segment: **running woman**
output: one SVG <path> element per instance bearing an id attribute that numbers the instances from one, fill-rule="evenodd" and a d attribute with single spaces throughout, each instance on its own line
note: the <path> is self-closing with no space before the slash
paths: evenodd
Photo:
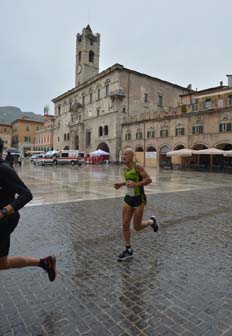
<path id="1" fill-rule="evenodd" d="M 123 207 L 122 215 L 123 223 L 123 232 L 125 243 L 125 249 L 118 257 L 119 262 L 133 256 L 133 251 L 131 247 L 130 236 L 130 223 L 133 216 L 133 221 L 134 229 L 138 231 L 142 230 L 149 226 L 156 232 L 159 230 L 159 225 L 154 215 L 151 218 L 145 221 L 141 220 L 143 219 L 144 207 L 146 203 L 146 196 L 144 192 L 144 186 L 150 184 L 152 181 L 150 177 L 144 168 L 139 164 L 134 162 L 134 158 L 135 154 L 132 148 L 128 148 L 123 151 L 122 159 L 123 163 L 127 166 L 124 168 L 124 174 L 125 182 L 114 183 L 114 187 L 116 190 L 126 185 L 126 194 L 124 198 L 125 203 Z"/>

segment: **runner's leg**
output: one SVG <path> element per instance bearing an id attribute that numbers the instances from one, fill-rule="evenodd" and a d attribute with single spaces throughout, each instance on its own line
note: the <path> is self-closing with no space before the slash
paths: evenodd
<path id="1" fill-rule="evenodd" d="M 124 239 L 126 246 L 130 246 L 130 224 L 134 211 L 134 209 L 126 205 L 123 208 L 122 216 L 123 222 L 123 231 Z"/>
<path id="2" fill-rule="evenodd" d="M 143 202 L 140 206 L 134 209 L 134 228 L 137 232 L 138 231 L 145 229 L 147 226 L 151 226 L 152 223 L 153 225 L 153 221 L 151 219 L 143 221 L 142 221 L 144 210 L 144 205 Z"/>

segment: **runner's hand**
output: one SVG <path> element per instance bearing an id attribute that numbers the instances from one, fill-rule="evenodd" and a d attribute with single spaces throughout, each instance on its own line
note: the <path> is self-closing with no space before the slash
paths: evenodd
<path id="1" fill-rule="evenodd" d="M 114 186 L 114 187 L 117 191 L 122 185 L 121 183 L 115 183 Z"/>

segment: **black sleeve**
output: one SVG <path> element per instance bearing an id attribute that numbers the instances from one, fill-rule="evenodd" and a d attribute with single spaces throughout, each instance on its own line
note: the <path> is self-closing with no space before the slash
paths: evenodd
<path id="1" fill-rule="evenodd" d="M 31 201 L 33 197 L 31 192 L 28 188 L 19 177 L 15 171 L 15 170 L 9 167 L 7 167 L 5 171 L 6 172 L 5 176 L 6 176 L 5 180 L 5 184 L 8 190 L 14 194 L 18 194 L 18 197 L 13 199 L 10 203 L 11 204 L 15 211 L 19 210 L 26 204 Z"/>

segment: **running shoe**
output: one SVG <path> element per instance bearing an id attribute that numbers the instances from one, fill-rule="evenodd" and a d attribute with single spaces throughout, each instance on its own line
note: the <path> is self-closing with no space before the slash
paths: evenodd
<path id="1" fill-rule="evenodd" d="M 43 259 L 45 263 L 44 262 L 44 266 L 43 268 L 47 273 L 50 281 L 54 281 L 56 277 L 56 260 L 55 256 L 48 256 Z"/>
<path id="2" fill-rule="evenodd" d="M 131 249 L 125 249 L 118 257 L 118 261 L 122 261 L 132 257 L 133 255 L 133 250 Z"/>
<path id="3" fill-rule="evenodd" d="M 151 224 L 152 229 L 153 227 L 154 232 L 157 232 L 159 229 L 159 224 L 155 216 L 154 215 L 149 218 L 154 222 Z"/>

